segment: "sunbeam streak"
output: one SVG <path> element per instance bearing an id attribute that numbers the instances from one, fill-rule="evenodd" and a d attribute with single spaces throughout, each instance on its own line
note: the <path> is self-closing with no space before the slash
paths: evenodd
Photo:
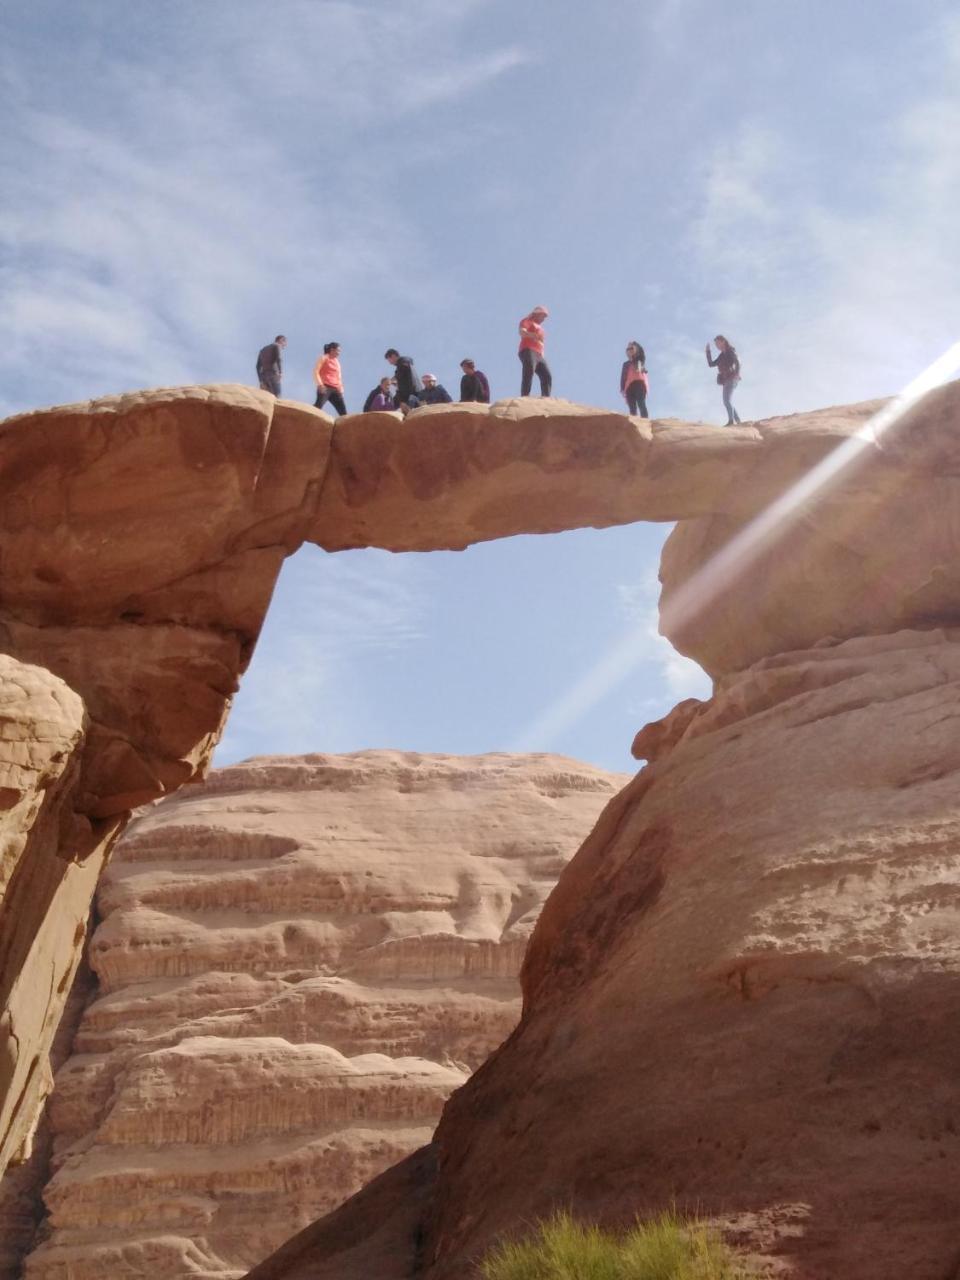
<path id="1" fill-rule="evenodd" d="M 831 485 L 850 473 L 855 464 L 874 448 L 898 421 L 929 392 L 946 382 L 960 369 L 960 344 L 959 340 L 904 388 L 902 392 L 742 529 L 662 604 L 660 630 L 665 635 L 674 634 L 730 587 L 776 539 L 784 535 L 805 505 L 822 496 Z"/>
<path id="2" fill-rule="evenodd" d="M 666 635 L 675 634 L 723 593 L 752 566 L 760 554 L 788 531 L 800 512 L 851 471 L 923 396 L 951 379 L 960 369 L 960 344 L 959 340 L 832 452 L 745 526 L 660 606 L 660 632 Z M 544 750 L 585 715 L 650 655 L 644 631 L 640 627 L 617 640 L 572 686 L 519 733 L 510 748 L 514 751 Z"/>

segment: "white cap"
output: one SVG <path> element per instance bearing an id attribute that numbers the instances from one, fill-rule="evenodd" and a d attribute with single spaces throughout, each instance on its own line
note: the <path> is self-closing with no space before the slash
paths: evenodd
<path id="1" fill-rule="evenodd" d="M 437 380 L 436 376 L 432 373 L 424 373 L 422 376 L 424 381 L 432 381 L 436 382 Z"/>

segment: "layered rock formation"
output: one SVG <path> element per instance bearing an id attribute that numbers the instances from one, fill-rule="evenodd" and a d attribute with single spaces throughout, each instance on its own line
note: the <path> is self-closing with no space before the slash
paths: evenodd
<path id="1" fill-rule="evenodd" d="M 492 1241 L 563 1204 L 613 1225 L 672 1204 L 712 1216 L 767 1274 L 809 1280 L 949 1280 L 957 1274 L 960 1209 L 960 950 L 960 854 L 956 779 L 960 768 L 960 647 L 957 525 L 951 513 L 960 495 L 960 389 L 955 384 L 930 397 L 823 494 L 811 494 L 716 601 L 681 613 L 675 639 L 719 676 L 709 703 L 688 702 L 639 734 L 634 751 L 651 762 L 607 808 L 543 910 L 524 964 L 524 1018 L 513 1036 L 448 1103 L 434 1140 L 250 1273 L 250 1280 L 451 1280 L 465 1276 Z M 665 609 L 691 579 L 788 489 L 794 465 L 814 466 L 824 438 L 866 424 L 874 405 L 739 432 L 755 462 L 741 482 L 717 496 L 718 513 L 679 524 L 664 557 Z"/>
<path id="2" fill-rule="evenodd" d="M 864 727 L 903 752 L 901 774 L 912 781 L 893 788 L 882 820 L 895 826 L 901 802 L 907 832 L 953 821 L 946 793 L 927 786 L 936 766 L 925 751 L 944 725 L 926 706 L 910 711 L 921 742 L 898 721 L 899 700 L 882 689 L 886 679 L 951 707 L 950 653 L 959 600 L 957 522 L 959 386 L 934 392 L 893 433 L 877 438 L 868 428 L 878 406 L 866 405 L 727 429 L 640 421 L 555 401 L 422 409 L 401 423 L 386 414 L 338 420 L 233 387 L 159 393 L 53 412 L 0 424 L 0 483 L 14 498 L 0 516 L 0 634 L 12 658 L 60 678 L 63 724 L 54 734 L 77 764 L 68 769 L 60 747 L 5 784 L 14 874 L 0 915 L 0 936 L 8 950 L 2 981 L 45 992 L 42 1012 L 21 1000 L 3 1026 L 5 1105 L 0 1158 L 22 1146 L 39 1095 L 45 1046 L 70 975 L 44 959 L 44 918 L 57 942 L 77 935 L 77 908 L 60 908 L 44 866 L 75 862 L 89 883 L 128 806 L 170 790 L 203 769 L 283 556 L 305 536 L 332 551 L 367 544 L 396 550 L 462 547 L 475 540 L 638 519 L 681 520 L 663 557 L 664 602 L 669 636 L 719 679 L 718 698 L 707 709 L 687 708 L 646 736 L 659 758 L 616 812 L 619 830 L 637 833 L 621 848 L 616 835 L 586 846 L 570 883 L 545 917 L 528 974 L 529 1017 L 506 1051 L 461 1094 L 439 1132 L 440 1180 L 425 1188 L 432 1157 L 406 1163 L 397 1175 L 426 1206 L 407 1223 L 417 1254 L 392 1248 L 392 1266 L 446 1276 L 519 1210 L 580 1193 L 602 1175 L 590 1156 L 574 1170 L 569 1146 L 556 1153 L 541 1140 L 542 1171 L 513 1196 L 508 1177 L 482 1213 L 464 1206 L 486 1156 L 525 1169 L 514 1135 L 497 1130 L 495 1118 L 463 1118 L 475 1101 L 489 1111 L 488 1081 L 530 1095 L 544 1068 L 524 1046 L 552 1042 L 553 988 L 587 1007 L 608 940 L 656 961 L 650 938 L 677 929 L 704 930 L 688 891 L 674 901 L 667 886 L 684 884 L 690 816 L 660 810 L 652 797 L 664 770 L 680 771 L 689 753 L 754 733 L 822 682 L 821 649 L 863 640 L 861 676 L 828 679 L 849 698 L 843 717 L 880 702 Z M 828 699 L 814 717 L 843 730 L 840 753 L 821 793 L 818 768 L 793 767 L 791 752 L 773 743 L 764 764 L 795 777 L 797 816 L 789 851 L 776 836 L 790 824 L 757 801 L 757 790 L 737 806 L 738 772 L 716 758 L 733 800 L 716 788 L 710 840 L 717 842 L 719 882 L 768 874 L 768 856 L 787 869 L 778 883 L 816 896 L 817 864 L 803 852 L 822 838 L 816 815 L 825 793 L 840 840 L 872 841 L 875 788 L 842 782 L 861 722 L 841 718 Z M 793 1234 L 781 1249 L 815 1277 L 893 1275 L 852 1256 L 838 1224 L 842 1205 L 806 1202 L 817 1226 Z M 777 1198 L 851 1176 L 843 1142 L 826 1141 L 827 1128 L 796 1124 L 774 1180 Z M 955 963 L 942 939 L 926 940 L 924 953 L 898 968 L 905 1009 L 954 991 Z M 762 1084 L 762 1007 L 740 1055 L 712 1058 L 729 1109 L 750 1113 L 751 1091 Z M 762 514 L 844 442 L 861 439 L 856 465 L 826 490 L 800 488 L 789 521 L 771 529 Z M 644 1196 L 661 1204 L 676 1178 L 644 1144 L 651 1130 L 624 1122 L 621 1152 Z M 677 1101 L 697 1135 L 704 1199 L 717 1204 L 729 1147 L 687 1093 Z M 357 1259 L 376 1244 L 348 1206 L 316 1236 L 325 1242 L 308 1266 L 344 1276 L 344 1240 L 357 1244 Z M 911 1257 L 900 1217 L 889 1206 L 863 1236 L 883 1268 Z M 727 1208 L 753 1219 L 758 1247 L 783 1201 L 774 1202 L 761 1186 L 728 1186 Z M 835 983 L 804 981 L 808 1042 L 829 1044 Z M 682 1005 L 695 1017 L 708 980 L 682 969 L 662 976 L 678 1005 L 658 1004 L 665 1031 Z M 809 1098 L 824 1084 L 814 1054 L 787 1081 L 771 1132 L 786 1133 L 793 1097 Z M 736 912 L 707 969 L 723 969 L 759 936 Z M 917 1277 L 952 1265 L 933 1229 L 914 1256 Z M 922 1080 L 932 1052 L 913 1025 L 905 1070 Z M 723 550 L 751 529 L 764 534 L 737 573 Z M 884 1092 L 867 1054 L 854 1055 L 857 1087 Z M 361 1203 L 397 1203 L 397 1181 L 384 1180 Z M 563 1110 L 568 1087 L 546 1074 L 542 1096 Z M 893 668 L 873 655 L 910 633 Z M 606 848 L 619 871 L 613 883 L 593 861 Z M 856 964 L 887 974 L 887 961 L 876 964 L 866 940 Z M 917 1174 L 916 1198 L 928 1207 L 939 1193 Z M 879 1005 L 893 1011 L 893 981 L 881 986 Z M 941 871 L 916 890 L 933 901 Z M 834 738 L 827 736 L 813 754 L 829 758 Z M 723 566 L 723 591 L 708 589 Z"/>
<path id="3" fill-rule="evenodd" d="M 10 419 L 0 425 L 0 642 L 5 655 L 0 672 L 0 887 L 0 1171 L 11 1158 L 25 1155 L 49 1080 L 47 1057 L 83 943 L 92 894 L 105 857 L 129 810 L 203 773 L 240 675 L 249 660 L 282 559 L 301 542 L 326 466 L 331 425 L 320 413 L 268 403 L 271 397 L 239 388 L 193 389 L 119 397 Z"/>
<path id="4" fill-rule="evenodd" d="M 99 981 L 52 1097 L 53 1175 L 44 1192 L 49 1217 L 23 1271 L 26 1280 L 102 1280 L 103 1275 L 238 1277 L 295 1231 L 357 1190 L 364 1182 L 430 1139 L 443 1102 L 511 1031 L 519 1015 L 518 965 L 542 902 L 603 806 L 625 779 L 555 756 L 446 757 L 371 750 L 353 755 L 263 759 L 213 773 L 207 784 L 146 810 L 120 842 L 101 884 L 90 961 Z"/>

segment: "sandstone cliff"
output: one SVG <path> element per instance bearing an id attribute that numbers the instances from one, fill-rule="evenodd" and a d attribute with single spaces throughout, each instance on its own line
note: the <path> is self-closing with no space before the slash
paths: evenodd
<path id="1" fill-rule="evenodd" d="M 927 397 L 887 439 L 867 443 L 859 466 L 802 503 L 719 598 L 674 616 L 671 636 L 718 677 L 709 703 L 689 702 L 639 734 L 634 750 L 649 765 L 609 805 L 544 907 L 524 963 L 524 1015 L 518 1030 L 447 1104 L 434 1140 L 251 1272 L 249 1280 L 461 1280 L 491 1241 L 564 1204 L 612 1225 L 673 1204 L 709 1215 L 769 1274 L 812 1280 L 949 1280 L 956 1276 L 960 1211 L 960 950 L 957 775 L 960 770 L 960 656 L 957 505 L 960 494 L 960 389 L 955 384 Z M 834 445 L 867 424 L 875 405 L 742 428 L 727 447 L 733 485 L 714 491 L 715 512 L 680 522 L 663 557 L 664 607 L 726 545 Z"/>
<path id="2" fill-rule="evenodd" d="M 130 808 L 175 789 L 205 769 L 238 680 L 249 659 L 282 559 L 301 541 L 325 471 L 331 424 L 321 413 L 273 404 L 270 397 L 239 388 L 191 389 L 119 397 L 10 419 L 0 425 L 0 643 L 5 652 L 0 669 L 0 994 L 0 1171 L 11 1158 L 25 1155 L 49 1082 L 47 1056 L 83 943 L 93 890 L 107 853 Z"/>
<path id="3" fill-rule="evenodd" d="M 117 1273 L 140 1277 L 240 1276 L 285 1239 L 430 1138 L 443 1102 L 511 1031 L 519 1015 L 519 966 L 529 932 L 556 877 L 624 778 L 553 756 L 444 757 L 373 750 L 352 755 L 260 759 L 213 773 L 206 784 L 151 808 L 127 830 L 101 882 L 90 961 L 99 981 L 52 1097 L 53 1175 L 44 1192 L 49 1217 L 23 1271 L 25 1280 L 98 1280 Z"/>
<path id="4" fill-rule="evenodd" d="M 619 1169 L 570 1165 L 570 1151 L 541 1150 L 543 1169 L 514 1197 L 507 1177 L 482 1213 L 464 1208 L 465 1186 L 506 1141 L 494 1118 L 463 1120 L 472 1098 L 489 1110 L 488 1085 L 529 1094 L 546 1062 L 526 1057 L 534 1024 L 545 1035 L 553 986 L 590 1005 L 593 980 L 604 972 L 607 937 L 654 959 L 648 934 L 705 927 L 672 898 L 690 852 L 672 836 L 693 819 L 657 808 L 657 778 L 729 731 L 753 736 L 828 678 L 850 702 L 815 714 L 825 739 L 810 752 L 833 762 L 828 777 L 794 764 L 791 752 L 772 746 L 764 765 L 796 776 L 796 823 L 787 852 L 776 834 L 792 820 L 763 804 L 764 772 L 738 807 L 742 770 L 718 764 L 709 840 L 728 852 L 713 865 L 720 882 L 766 876 L 774 852 L 809 893 L 819 871 L 803 851 L 821 841 L 820 806 L 836 816 L 838 839 L 872 845 L 876 815 L 897 830 L 893 857 L 914 830 L 954 819 L 927 749 L 951 720 L 953 624 L 958 614 L 957 449 L 960 388 L 954 383 L 926 397 L 888 437 L 870 436 L 871 404 L 725 429 L 641 421 L 553 401 L 418 410 L 402 423 L 379 414 L 338 420 L 235 387 L 160 391 L 0 423 L 0 486 L 11 496 L 0 514 L 0 637 L 11 658 L 11 742 L 26 744 L 0 758 L 1 817 L 9 881 L 0 916 L 6 1013 L 0 1027 L 1 1161 L 23 1147 L 46 1084 L 43 1064 L 83 931 L 84 901 L 127 810 L 201 773 L 252 645 L 282 556 L 308 536 L 329 550 L 362 545 L 427 550 L 520 533 L 648 519 L 679 520 L 662 562 L 666 630 L 680 649 L 698 658 L 718 681 L 717 698 L 702 711 L 688 707 L 646 737 L 658 756 L 610 819 L 638 836 L 622 849 L 614 834 L 589 841 L 543 922 L 528 974 L 529 1017 L 506 1051 L 464 1091 L 439 1130 L 440 1178 L 427 1190 L 434 1155 L 409 1160 L 358 1201 L 368 1214 L 380 1195 L 415 1215 L 391 1237 L 420 1240 L 416 1257 L 393 1248 L 391 1266 L 449 1275 L 499 1226 L 518 1220 L 507 1206 L 545 1204 L 605 1177 L 619 1187 Z M 797 1120 L 791 1098 L 811 1099 L 821 1066 L 812 1058 L 775 1077 L 783 1100 L 770 1131 L 789 1113 L 796 1120 L 773 1184 L 777 1197 L 797 1193 L 814 1223 L 774 1246 L 814 1277 L 894 1275 L 903 1264 L 932 1279 L 949 1273 L 943 1234 L 930 1229 L 911 1256 L 906 1225 L 914 1210 L 888 1203 L 898 1183 L 887 1177 L 872 1185 L 888 1199 L 863 1236 L 880 1269 L 869 1271 L 839 1226 L 844 1203 L 801 1200 L 813 1185 L 846 1185 L 851 1146 Z M 789 523 L 765 534 L 745 571 L 681 609 L 691 581 L 709 586 L 722 552 L 841 443 L 861 438 L 859 465 L 816 495 L 800 490 Z M 954 992 L 955 959 L 939 932 L 905 965 L 894 963 L 909 1010 Z M 353 1238 L 359 1270 L 375 1242 L 349 1205 L 320 1229 L 309 1275 L 346 1273 L 341 1245 Z M 715 1078 L 731 1111 L 748 1108 L 764 1062 L 760 1047 L 767 1004 L 756 1005 L 757 1039 L 743 1036 L 753 1056 L 717 1058 Z M 860 729 L 902 751 L 901 781 L 884 797 L 861 776 L 847 789 L 843 771 L 861 749 Z M 704 1199 L 714 1204 L 728 1152 L 713 1107 L 696 1131 Z M 646 1129 L 624 1124 L 625 1142 L 651 1205 L 687 1184 L 656 1173 L 659 1154 L 643 1145 Z M 806 1042 L 830 1044 L 834 979 L 804 982 Z M 754 1215 L 757 1248 L 780 1202 L 753 1184 L 727 1187 L 729 1212 Z M 728 933 L 715 931 L 710 974 L 759 938 L 761 954 L 776 946 L 735 914 Z M 923 1083 L 933 1057 L 955 1067 L 949 1034 L 930 1044 L 911 1023 L 904 1070 Z M 948 872 L 938 867 L 917 890 L 920 912 L 953 921 Z M 682 968 L 662 979 L 696 1019 L 705 976 Z M 883 1036 L 878 1067 L 855 1051 L 852 1081 L 866 1096 L 890 1062 Z M 861 645 L 862 680 L 819 665 L 822 649 L 846 658 L 843 641 Z M 901 679 L 944 709 L 906 707 L 921 743 L 899 722 Z M 580 939 L 567 976 L 550 961 L 558 936 Z M 915 1180 L 922 1221 L 940 1192 L 937 1174 Z M 854 947 L 854 962 L 877 974 L 871 937 Z M 891 1011 L 895 981 L 884 978 L 877 1007 Z M 873 661 L 888 643 L 904 651 L 892 665 Z M 801 932 L 813 936 L 830 915 L 823 906 Z M 954 1170 L 949 1142 L 930 1167 Z M 823 932 L 830 973 L 836 959 L 829 929 Z M 695 883 L 707 901 L 716 889 L 709 876 Z M 555 1091 L 543 1090 L 563 1110 L 566 1085 Z M 257 1274 L 285 1275 L 283 1258 Z M 681 1005 L 662 1006 L 664 1029 Z M 397 1197 L 399 1184 L 417 1187 L 416 1197 Z M 687 1093 L 679 1110 L 700 1119 Z M 703 804 L 692 787 L 682 803 Z M 869 722 L 845 718 L 869 708 Z"/>

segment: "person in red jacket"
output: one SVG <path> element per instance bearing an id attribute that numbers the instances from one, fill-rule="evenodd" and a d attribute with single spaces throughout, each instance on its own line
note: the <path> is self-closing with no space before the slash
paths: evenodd
<path id="1" fill-rule="evenodd" d="M 522 366 L 521 396 L 527 396 L 531 393 L 534 371 L 538 376 L 542 396 L 547 397 L 551 395 L 552 381 L 551 371 L 544 358 L 545 334 L 541 323 L 550 315 L 545 307 L 537 306 L 520 321 L 519 328 L 520 337 L 519 356 Z"/>
<path id="2" fill-rule="evenodd" d="M 323 354 L 315 364 L 314 375 L 317 388 L 315 407 L 321 409 L 328 400 L 340 415 L 345 415 L 347 411 L 343 395 L 343 386 L 340 359 L 340 344 L 336 342 L 327 342 L 323 348 Z"/>

